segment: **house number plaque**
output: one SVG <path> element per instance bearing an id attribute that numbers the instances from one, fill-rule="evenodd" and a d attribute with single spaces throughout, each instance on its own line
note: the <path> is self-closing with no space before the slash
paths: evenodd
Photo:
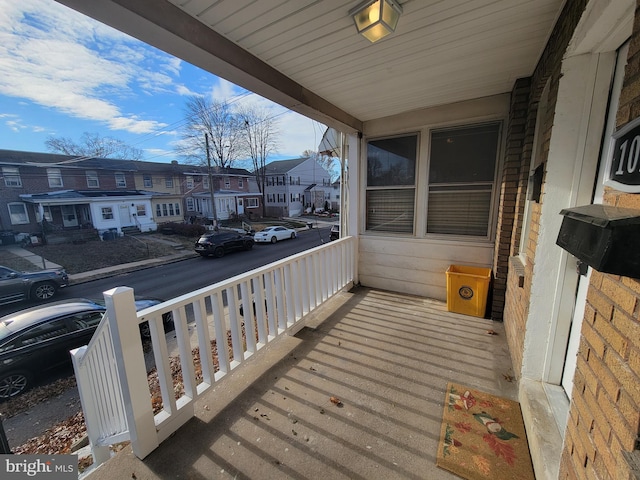
<path id="1" fill-rule="evenodd" d="M 609 171 L 609 179 L 607 184 L 622 191 L 634 193 L 640 193 L 640 118 L 637 118 L 624 127 L 613 135 L 613 147 L 612 158 Z"/>

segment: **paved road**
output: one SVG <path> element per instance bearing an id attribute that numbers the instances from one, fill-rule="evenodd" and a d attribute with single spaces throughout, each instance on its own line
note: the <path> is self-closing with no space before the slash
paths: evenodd
<path id="1" fill-rule="evenodd" d="M 329 226 L 299 232 L 298 238 L 279 242 L 275 244 L 256 244 L 251 251 L 234 252 L 218 259 L 210 257 L 204 258 L 198 256 L 175 262 L 78 284 L 60 290 L 53 300 L 61 300 L 80 297 L 103 302 L 103 292 L 118 286 L 132 287 L 137 298 L 149 297 L 167 300 L 212 284 L 328 242 Z M 0 307 L 0 316 L 38 304 L 36 303 L 17 303 Z"/>
<path id="2" fill-rule="evenodd" d="M 80 297 L 103 300 L 102 292 L 117 286 L 128 286 L 134 288 L 136 296 L 169 299 L 253 269 L 322 244 L 328 241 L 329 227 L 300 232 L 297 239 L 283 241 L 276 244 L 256 244 L 251 251 L 233 253 L 219 259 L 196 257 L 168 264 L 75 285 L 60 291 L 56 299 Z M 45 430 L 76 413 L 81 409 L 77 389 L 70 389 L 57 398 L 52 398 L 26 412 L 5 420 L 4 425 L 9 444 L 12 448 L 22 444 L 27 440 L 42 434 Z M 2 315 L 30 306 L 26 304 L 14 304 L 0 309 Z M 72 370 L 67 369 L 58 373 L 57 377 L 73 374 Z"/>

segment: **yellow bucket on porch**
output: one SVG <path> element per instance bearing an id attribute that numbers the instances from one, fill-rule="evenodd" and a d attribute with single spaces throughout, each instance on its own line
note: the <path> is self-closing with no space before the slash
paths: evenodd
<path id="1" fill-rule="evenodd" d="M 447 282 L 447 311 L 480 317 L 484 317 L 486 309 L 487 300 L 491 276 L 491 268 L 486 268 L 456 265 L 451 265 L 446 272 Z"/>

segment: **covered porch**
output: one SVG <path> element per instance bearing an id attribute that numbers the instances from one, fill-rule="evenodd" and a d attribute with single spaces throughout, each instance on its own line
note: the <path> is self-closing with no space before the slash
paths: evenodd
<path id="1" fill-rule="evenodd" d="M 195 416 L 143 460 L 137 459 L 129 446 L 92 473 L 91 479 L 136 478 L 326 478 L 365 479 L 376 478 L 459 478 L 438 468 L 435 463 L 446 385 L 451 381 L 513 399 L 517 394 L 502 323 L 448 312 L 444 303 L 419 297 L 360 287 L 337 294 L 307 319 L 304 328 L 295 335 L 281 337 L 233 371 L 225 381 L 207 392 L 195 403 Z M 330 397 L 340 399 L 341 406 L 333 404 Z"/>

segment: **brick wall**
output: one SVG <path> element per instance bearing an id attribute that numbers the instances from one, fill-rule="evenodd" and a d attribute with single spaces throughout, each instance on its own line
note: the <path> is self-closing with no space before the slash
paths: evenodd
<path id="1" fill-rule="evenodd" d="M 633 479 L 623 453 L 634 450 L 640 429 L 640 280 L 593 272 L 590 282 L 578 356 L 570 414 L 562 457 L 560 479 L 575 479 L 598 478 L 605 479 Z M 636 11 L 633 34 L 617 118 L 617 128 L 640 116 L 640 14 Z M 640 194 L 632 194 L 606 189 L 604 203 L 616 206 L 640 209 Z"/>

